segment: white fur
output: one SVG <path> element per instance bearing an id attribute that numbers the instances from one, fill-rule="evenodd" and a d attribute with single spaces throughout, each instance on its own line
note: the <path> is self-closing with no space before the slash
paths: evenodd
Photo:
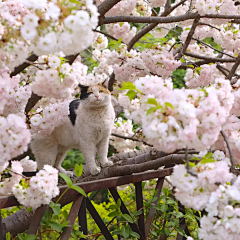
<path id="1" fill-rule="evenodd" d="M 97 166 L 95 161 L 96 153 L 97 152 L 99 156 L 101 166 L 104 167 L 113 165 L 113 163 L 107 159 L 109 139 L 114 122 L 115 115 L 111 100 L 111 95 L 106 93 L 100 92 L 94 88 L 94 93 L 90 95 L 87 99 L 81 100 L 80 104 L 76 112 L 77 114 L 75 125 L 73 126 L 70 120 L 58 127 L 49 135 L 45 138 L 40 139 L 38 138 L 34 138 L 31 143 L 31 147 L 36 159 L 38 165 L 38 169 L 42 169 L 45 164 L 48 164 L 53 166 L 63 173 L 70 175 L 73 173 L 65 170 L 60 166 L 68 150 L 75 148 L 80 148 L 85 159 L 85 162 L 89 169 L 91 174 L 94 175 L 98 174 L 101 170 L 101 168 Z"/>

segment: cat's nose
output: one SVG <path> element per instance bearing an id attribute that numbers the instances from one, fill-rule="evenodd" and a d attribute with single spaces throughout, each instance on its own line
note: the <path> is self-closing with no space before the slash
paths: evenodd
<path id="1" fill-rule="evenodd" d="M 98 99 L 100 97 L 98 96 L 94 96 Z"/>

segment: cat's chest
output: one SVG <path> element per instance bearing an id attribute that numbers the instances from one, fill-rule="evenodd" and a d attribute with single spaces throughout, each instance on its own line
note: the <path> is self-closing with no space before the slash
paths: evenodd
<path id="1" fill-rule="evenodd" d="M 106 129 L 112 129 L 112 127 L 114 120 L 114 112 L 109 109 L 102 109 L 101 111 L 97 111 L 91 110 L 83 112 L 77 117 L 77 120 L 79 123 L 82 122 L 81 126 L 87 125 L 88 129 L 90 126 L 93 131 L 101 132 L 105 130 Z"/>

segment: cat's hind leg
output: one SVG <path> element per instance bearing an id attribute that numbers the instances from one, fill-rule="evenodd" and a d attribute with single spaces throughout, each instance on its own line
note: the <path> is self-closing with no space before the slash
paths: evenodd
<path id="1" fill-rule="evenodd" d="M 37 164 L 38 170 L 39 170 L 43 169 L 44 165 L 49 165 L 54 166 L 56 159 L 56 158 L 58 151 L 58 147 L 56 142 L 52 138 L 49 138 L 45 139 L 33 139 L 31 142 L 31 149 L 35 157 Z"/>
<path id="2" fill-rule="evenodd" d="M 73 175 L 73 172 L 72 171 L 68 171 L 64 169 L 61 165 L 67 152 L 67 150 L 60 146 L 58 146 L 58 153 L 56 157 L 56 161 L 55 162 L 54 167 L 59 170 L 59 172 L 63 173 L 70 177 L 74 176 Z"/>

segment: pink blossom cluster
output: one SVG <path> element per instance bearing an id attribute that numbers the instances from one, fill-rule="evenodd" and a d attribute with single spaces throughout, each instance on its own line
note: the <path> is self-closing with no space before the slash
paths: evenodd
<path id="1" fill-rule="evenodd" d="M 152 14 L 152 10 L 150 6 L 150 4 L 147 4 L 149 3 L 143 0 L 136 0 L 136 8 L 133 9 L 132 14 L 135 16 L 151 16 Z"/>
<path id="2" fill-rule="evenodd" d="M 54 129 L 59 126 L 66 122 L 68 120 L 69 110 L 69 104 L 71 100 L 67 100 L 63 102 L 58 102 L 51 104 L 50 104 L 43 109 L 42 108 L 38 108 L 35 113 L 33 113 L 30 119 L 30 123 L 31 131 L 33 137 L 40 137 L 40 138 L 45 136 L 51 134 Z"/>
<path id="3" fill-rule="evenodd" d="M 240 32 L 235 28 L 230 28 L 226 25 L 221 26 L 221 31 L 215 30 L 213 31 L 214 35 L 213 33 L 214 41 L 218 44 L 219 44 L 225 49 L 234 53 L 234 54 L 239 53 L 240 47 Z"/>
<path id="4" fill-rule="evenodd" d="M 45 165 L 43 169 L 39 171 L 36 175 L 30 179 L 28 188 L 22 188 L 24 187 L 20 184 L 16 184 L 12 189 L 12 191 L 14 195 L 17 199 L 19 203 L 26 207 L 32 207 L 34 210 L 39 207 L 43 204 L 49 204 L 52 198 L 56 197 L 59 193 L 59 188 L 57 187 L 58 183 L 58 170 L 49 165 Z"/>
<path id="5" fill-rule="evenodd" d="M 93 68 L 93 73 L 98 74 L 102 74 L 104 73 L 109 76 L 113 71 L 112 64 L 114 63 L 108 64 L 107 60 L 109 55 L 111 55 L 112 52 L 108 49 L 103 49 L 105 50 L 100 51 L 97 49 L 96 49 L 92 52 L 93 56 L 93 59 L 97 61 L 98 62 L 98 66 Z"/>
<path id="6" fill-rule="evenodd" d="M 92 44 L 92 47 L 99 50 L 103 50 L 103 49 L 107 48 L 108 44 L 108 40 L 107 37 L 106 37 L 102 34 L 99 33 L 95 34 L 95 37 Z"/>
<path id="7" fill-rule="evenodd" d="M 153 8 L 160 7 L 164 6 L 166 2 L 165 0 L 149 0 L 150 6 L 151 7 Z"/>
<path id="8" fill-rule="evenodd" d="M 0 117 L 0 153 L 1 157 L 0 161 L 0 165 L 2 165 L 9 160 L 21 154 L 25 151 L 26 151 L 31 138 L 30 132 L 27 128 L 27 126 L 23 118 L 14 114 L 11 114 L 6 117 Z"/>
<path id="9" fill-rule="evenodd" d="M 126 15 L 130 15 L 131 13 L 134 9 L 136 5 L 136 0 L 122 0 L 112 7 L 105 15 L 106 16 Z M 96 3 L 97 7 L 98 6 L 105 1 L 103 0 L 97 0 Z"/>
<path id="10" fill-rule="evenodd" d="M 166 24 L 158 24 L 157 27 L 156 27 L 151 31 L 150 32 L 151 35 L 155 38 L 161 38 L 165 37 L 168 33 L 174 26 L 174 24 L 170 23 Z M 174 39 L 175 41 L 175 38 Z"/>
<path id="11" fill-rule="evenodd" d="M 231 115 L 227 120 L 223 126 L 222 129 L 223 131 L 226 135 L 231 148 L 232 152 L 234 156 L 235 162 L 239 164 L 240 162 L 240 131 L 239 133 L 240 125 L 240 119 L 234 115 Z M 214 145 L 213 147 L 216 149 L 219 149 L 228 153 L 228 150 L 225 142 L 222 136 L 220 134 L 218 138 L 218 139 Z"/>
<path id="12" fill-rule="evenodd" d="M 240 116 L 240 80 L 239 80 L 233 85 L 232 86 L 232 92 L 234 96 L 235 102 L 234 100 L 234 104 L 231 110 L 231 113 L 237 116 Z"/>
<path id="13" fill-rule="evenodd" d="M 191 69 L 192 68 L 188 68 L 185 76 L 184 79 L 186 83 L 186 86 L 190 88 L 196 88 L 202 86 L 207 86 L 212 83 L 213 83 L 216 77 L 216 75 L 217 69 L 215 64 L 210 65 L 206 64 L 205 64 L 201 66 L 202 67 Z"/>
<path id="14" fill-rule="evenodd" d="M 0 22 L 0 37 L 7 40 L 1 42 L 1 51 L 0 66 L 8 67 L 12 70 L 26 59 L 29 53 L 33 52 L 37 55 L 40 55 L 62 51 L 67 55 L 79 53 L 90 45 L 94 37 L 92 29 L 96 27 L 98 22 L 98 14 L 96 6 L 93 5 L 93 1 L 83 1 L 81 5 L 68 2 L 64 3 L 64 8 L 60 8 L 60 1 L 40 1 L 36 2 L 32 1 L 17 1 L 16 3 L 11 0 L 7 0 L 0 3 L 0 13 L 1 17 Z"/>
<path id="15" fill-rule="evenodd" d="M 125 22 L 121 23 L 110 24 L 106 25 L 106 29 L 109 34 L 118 39 L 120 39 L 121 38 L 123 42 L 127 44 L 135 35 L 137 30 L 136 27 L 132 27 L 131 29 L 131 25 L 129 23 Z"/>
<path id="16" fill-rule="evenodd" d="M 161 151 L 169 152 L 186 147 L 186 145 L 197 150 L 203 150 L 211 146 L 218 138 L 219 133 L 221 129 L 221 125 L 226 121 L 232 106 L 234 98 L 231 92 L 231 87 L 230 82 L 221 78 L 215 78 L 215 85 L 201 89 L 172 89 L 172 84 L 169 80 L 165 80 L 155 76 L 148 76 L 139 79 L 135 82 L 137 89 L 144 94 L 140 100 L 141 107 L 131 113 L 130 117 L 137 123 L 141 124 L 143 128 L 143 132 L 145 139 L 157 149 Z"/>
<path id="17" fill-rule="evenodd" d="M 0 195 L 12 194 L 12 188 L 13 188 L 15 184 L 19 184 L 19 183 L 22 178 L 22 173 L 25 172 L 32 172 L 36 171 L 37 167 L 37 163 L 32 160 L 30 160 L 28 156 L 20 161 L 11 161 L 11 167 L 9 167 L 9 162 L 5 162 L 0 168 L 0 173 L 3 173 L 5 169 L 5 172 L 10 171 L 11 177 L 1 177 L 1 174 L 0 177 Z"/>
<path id="18" fill-rule="evenodd" d="M 125 81 L 134 81 L 139 77 L 144 76 L 149 73 L 149 71 L 145 65 L 141 56 L 141 53 L 136 51 L 137 50 L 130 50 L 130 52 L 124 50 L 119 54 L 115 51 L 108 55 L 107 63 L 112 64 L 114 64 L 113 67 L 115 75 L 116 80 L 120 82 Z M 118 64 L 122 62 L 124 62 L 122 64 Z"/>
<path id="19" fill-rule="evenodd" d="M 113 136 L 111 136 L 110 140 L 110 144 L 120 153 L 124 152 L 128 152 L 133 150 L 140 144 L 137 144 L 137 142 L 130 140 L 127 139 L 127 140 Z M 118 134 L 123 135 L 121 136 L 132 137 L 134 134 L 133 129 L 133 125 L 132 120 L 130 120 L 124 121 L 120 116 L 117 121 L 118 122 L 115 122 L 112 132 Z"/>
<path id="20" fill-rule="evenodd" d="M 203 216 L 200 221 L 201 227 L 199 230 L 199 238 L 205 240 L 222 240 L 226 239 L 235 240 L 239 238 L 240 230 L 239 225 L 240 227 L 240 210 L 239 206 L 240 200 L 240 178 L 239 175 L 233 184 L 223 184 L 218 187 L 216 191 L 212 192 L 208 202 L 206 206 L 206 210 L 209 214 L 207 216 Z"/>
<path id="21" fill-rule="evenodd" d="M 231 181 L 233 177 L 233 174 L 229 172 L 229 159 L 225 157 L 224 153 L 219 151 L 215 151 L 210 158 L 211 162 L 207 163 L 201 163 L 201 161 L 192 168 L 192 171 L 195 171 L 197 173 L 197 177 L 193 176 L 189 173 L 184 165 L 178 165 L 174 167 L 173 173 L 171 177 L 172 183 L 175 187 L 175 195 L 180 202 L 185 206 L 197 210 L 203 210 L 210 201 L 211 195 L 214 191 L 218 189 L 218 184 L 224 184 Z M 202 152 L 198 155 L 199 159 L 206 156 L 207 151 Z"/>
<path id="22" fill-rule="evenodd" d="M 208 47 L 200 45 L 195 42 L 195 43 L 190 44 L 187 49 L 187 53 L 188 52 L 194 53 L 199 55 L 203 55 L 207 57 L 217 57 L 217 55 L 218 54 L 214 53 L 214 50 Z M 191 59 L 193 58 L 187 57 L 187 59 Z"/>
<path id="23" fill-rule="evenodd" d="M 154 74 L 156 74 L 161 77 L 166 78 L 171 75 L 172 71 L 176 70 L 181 64 L 181 62 L 174 59 L 173 53 L 171 50 L 170 52 L 164 48 L 160 46 L 156 46 L 156 48 L 154 49 L 148 49 L 143 51 L 141 55 L 144 63 L 150 71 Z"/>
<path id="24" fill-rule="evenodd" d="M 42 70 L 38 70 L 36 73 L 35 81 L 32 82 L 31 87 L 33 92 L 40 96 L 45 96 L 54 98 L 59 99 L 65 99 L 71 97 L 71 95 L 74 90 L 77 86 L 78 82 L 75 76 L 76 73 L 72 75 L 72 68 L 69 63 L 62 63 L 58 56 L 49 56 L 49 57 L 45 59 L 50 67 L 50 68 Z"/>

